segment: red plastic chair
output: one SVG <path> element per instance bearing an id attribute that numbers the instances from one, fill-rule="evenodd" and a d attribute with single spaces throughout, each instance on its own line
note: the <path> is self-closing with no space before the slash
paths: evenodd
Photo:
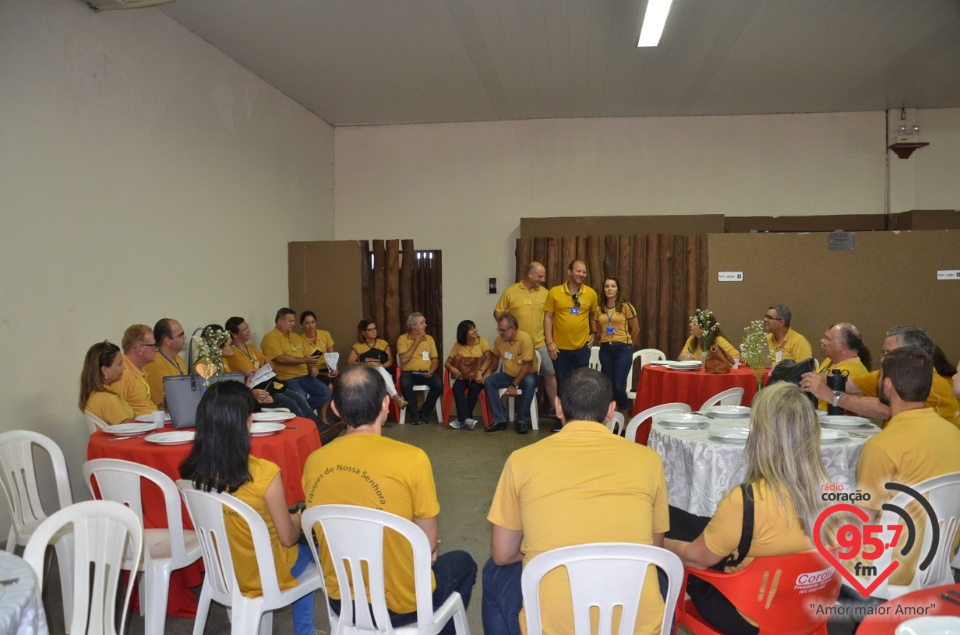
<path id="1" fill-rule="evenodd" d="M 827 634 L 826 622 L 829 616 L 826 611 L 816 612 L 816 606 L 833 607 L 839 595 L 841 584 L 841 574 L 816 551 L 786 556 L 756 557 L 746 568 L 734 573 L 724 573 L 708 570 L 686 568 L 681 597 L 686 593 L 687 577 L 691 575 L 705 580 L 714 586 L 742 613 L 758 624 L 761 633 L 777 633 L 781 635 L 796 635 Z M 678 604 L 676 614 L 678 623 L 696 635 L 716 634 L 721 633 L 705 622 L 689 599 Z"/>
<path id="2" fill-rule="evenodd" d="M 449 374 L 449 369 L 444 368 L 444 384 L 442 402 L 443 419 L 442 426 L 447 427 L 452 412 L 451 408 L 453 397 L 453 392 Z M 490 412 L 485 390 L 484 388 L 479 394 L 478 400 L 480 405 L 484 428 L 489 427 L 492 423 L 492 417 Z"/>

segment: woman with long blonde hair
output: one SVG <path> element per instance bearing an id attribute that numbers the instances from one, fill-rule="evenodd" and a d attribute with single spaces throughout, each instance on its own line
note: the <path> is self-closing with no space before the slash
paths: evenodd
<path id="1" fill-rule="evenodd" d="M 820 455 L 820 427 L 817 415 L 806 395 L 794 384 L 782 382 L 762 390 L 753 401 L 750 420 L 751 428 L 744 452 L 747 469 L 743 484 L 730 492 L 719 504 L 712 518 L 702 518 L 672 507 L 669 530 L 664 546 L 680 556 L 686 566 L 697 568 L 719 568 L 728 572 L 739 570 L 748 565 L 754 557 L 789 555 L 813 550 L 812 532 L 817 517 L 826 506 L 821 488 L 829 479 Z M 730 634 L 757 634 L 759 629 L 710 584 L 691 576 L 686 589 L 702 617 L 720 631 Z M 749 545 L 741 545 L 744 522 L 744 509 L 752 506 L 754 511 L 753 535 Z M 724 560 L 735 551 L 747 554 L 739 561 Z"/>

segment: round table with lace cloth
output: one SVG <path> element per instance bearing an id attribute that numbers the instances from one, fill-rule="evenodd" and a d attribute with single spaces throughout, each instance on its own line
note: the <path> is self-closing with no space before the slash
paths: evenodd
<path id="1" fill-rule="evenodd" d="M 34 571 L 23 559 L 11 553 L 0 551 L 0 635 L 29 635 L 38 634 L 45 635 L 49 632 Z"/>

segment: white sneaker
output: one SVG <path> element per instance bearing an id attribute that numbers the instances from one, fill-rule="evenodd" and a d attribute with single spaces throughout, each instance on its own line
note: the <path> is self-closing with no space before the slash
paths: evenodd
<path id="1" fill-rule="evenodd" d="M 449 426 L 451 428 L 456 429 L 460 429 L 464 424 L 462 423 L 458 420 L 454 419 L 454 420 L 450 421 Z"/>
<path id="2" fill-rule="evenodd" d="M 463 427 L 469 430 L 473 430 L 479 421 L 471 418 L 467 418 L 463 423 Z"/>

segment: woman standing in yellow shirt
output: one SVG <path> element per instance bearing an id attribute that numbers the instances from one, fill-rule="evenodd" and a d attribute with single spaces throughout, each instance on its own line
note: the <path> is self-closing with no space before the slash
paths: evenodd
<path id="1" fill-rule="evenodd" d="M 124 372 L 123 358 L 119 347 L 107 341 L 92 345 L 86 354 L 80 380 L 80 391 L 79 406 L 81 411 L 88 411 L 110 425 L 134 420 L 135 414 L 133 408 L 117 393 L 108 386 L 119 380 Z"/>
<path id="2" fill-rule="evenodd" d="M 637 341 L 639 334 L 639 323 L 636 309 L 621 297 L 619 280 L 615 277 L 606 277 L 603 283 L 603 297 L 593 314 L 594 331 L 600 334 L 599 357 L 602 371 L 613 383 L 613 395 L 619 411 L 626 411 L 629 407 L 629 400 L 626 393 L 626 379 L 633 361 L 633 344 Z"/>

